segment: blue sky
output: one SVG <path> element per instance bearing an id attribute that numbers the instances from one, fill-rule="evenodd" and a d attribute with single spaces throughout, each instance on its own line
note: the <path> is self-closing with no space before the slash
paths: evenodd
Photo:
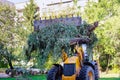
<path id="1" fill-rule="evenodd" d="M 29 1 L 27 0 L 7 0 L 14 3 L 24 2 L 25 1 Z"/>

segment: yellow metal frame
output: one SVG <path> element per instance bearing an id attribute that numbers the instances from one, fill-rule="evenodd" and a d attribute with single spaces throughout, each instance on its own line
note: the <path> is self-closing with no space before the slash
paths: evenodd
<path id="1" fill-rule="evenodd" d="M 81 68 L 81 63 L 83 59 L 84 53 L 82 49 L 82 48 L 77 45 L 76 45 L 75 49 L 77 53 L 76 54 L 75 56 L 69 57 L 66 55 L 68 54 L 63 51 L 65 50 L 62 50 L 62 57 L 64 64 L 66 64 L 75 63 L 76 67 L 76 73 L 74 75 L 70 76 L 64 76 L 64 73 L 62 76 L 62 80 L 76 80 L 76 78 L 79 74 L 79 72 Z"/>

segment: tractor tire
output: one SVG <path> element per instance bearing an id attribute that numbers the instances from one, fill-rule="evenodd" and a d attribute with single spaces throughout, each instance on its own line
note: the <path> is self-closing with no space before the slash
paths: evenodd
<path id="1" fill-rule="evenodd" d="M 78 80 L 95 80 L 95 77 L 93 68 L 90 66 L 85 65 L 85 66 L 82 67 L 79 74 Z"/>
<path id="2" fill-rule="evenodd" d="M 53 66 L 48 72 L 47 76 L 47 80 L 62 80 L 61 77 L 62 79 L 62 75 L 59 75 L 59 68 L 57 66 Z"/>
<path id="3" fill-rule="evenodd" d="M 94 69 L 95 76 L 95 80 L 99 80 L 99 74 L 98 65 L 95 65 L 95 71 Z"/>

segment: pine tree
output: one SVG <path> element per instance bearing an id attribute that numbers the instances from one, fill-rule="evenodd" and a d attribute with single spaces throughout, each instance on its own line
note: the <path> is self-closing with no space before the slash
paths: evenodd
<path id="1" fill-rule="evenodd" d="M 38 7 L 37 6 L 34 1 L 35 0 L 30 0 L 30 2 L 26 4 L 25 8 L 23 12 L 23 16 L 25 21 L 24 20 L 26 27 L 27 25 L 27 29 L 31 31 L 33 31 L 33 21 L 37 19 L 39 19 Z"/>

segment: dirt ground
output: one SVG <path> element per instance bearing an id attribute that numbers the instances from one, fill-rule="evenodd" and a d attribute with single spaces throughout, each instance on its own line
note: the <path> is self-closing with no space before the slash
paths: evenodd
<path id="1" fill-rule="evenodd" d="M 108 78 L 109 76 L 109 78 L 113 77 L 120 78 L 120 73 L 111 73 L 105 74 L 107 73 L 103 72 L 101 74 L 100 72 L 100 77 L 104 78 Z"/>
<path id="2" fill-rule="evenodd" d="M 6 78 L 10 76 L 4 73 L 0 73 L 0 78 Z"/>

